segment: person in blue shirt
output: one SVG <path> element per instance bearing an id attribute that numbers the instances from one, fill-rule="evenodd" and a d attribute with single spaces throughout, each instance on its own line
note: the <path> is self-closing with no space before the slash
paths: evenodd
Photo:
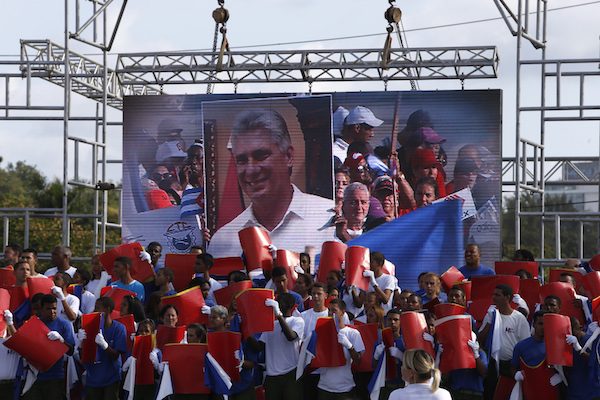
<path id="1" fill-rule="evenodd" d="M 468 244 L 464 253 L 465 263 L 461 268 L 459 268 L 460 271 L 466 279 L 470 279 L 474 276 L 491 276 L 496 274 L 491 268 L 480 264 L 480 250 L 478 244 Z"/>
<path id="2" fill-rule="evenodd" d="M 275 267 L 272 271 L 272 280 L 275 288 L 275 292 L 276 296 L 282 293 L 290 293 L 294 297 L 296 308 L 299 312 L 304 312 L 303 298 L 297 293 L 288 289 L 287 284 L 288 279 L 286 269 L 282 267 Z"/>
<path id="3" fill-rule="evenodd" d="M 97 345 L 96 362 L 83 364 L 87 372 L 86 387 L 86 399 L 93 400 L 100 400 L 119 399 L 121 372 L 121 356 L 127 353 L 126 337 L 127 335 L 125 326 L 117 321 L 113 321 L 111 317 L 111 313 L 114 309 L 115 305 L 113 300 L 109 297 L 100 297 L 95 304 L 95 311 L 102 313 L 103 325 L 94 340 Z M 80 329 L 77 335 L 81 343 L 86 338 L 87 334 L 84 329 Z"/>
<path id="4" fill-rule="evenodd" d="M 48 339 L 64 343 L 68 348 L 67 354 L 72 356 L 75 341 L 72 324 L 66 320 L 58 317 L 57 308 L 57 300 L 53 295 L 45 294 L 41 299 L 41 308 L 39 312 L 40 319 L 50 330 L 47 335 Z M 51 368 L 44 372 L 40 372 L 37 376 L 37 380 L 22 399 L 29 400 L 61 399 L 65 398 L 65 370 L 62 356 Z"/>
<path id="5" fill-rule="evenodd" d="M 120 279 L 110 285 L 116 287 L 134 292 L 139 300 L 144 304 L 145 296 L 145 290 L 143 284 L 132 278 L 131 274 L 132 260 L 127 257 L 117 257 L 113 264 L 113 275 Z"/>

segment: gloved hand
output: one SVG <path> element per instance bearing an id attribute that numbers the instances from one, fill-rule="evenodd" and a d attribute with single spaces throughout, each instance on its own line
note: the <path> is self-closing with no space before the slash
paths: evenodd
<path id="1" fill-rule="evenodd" d="M 5 321 L 7 326 L 11 326 L 15 324 L 14 323 L 13 315 L 10 310 L 5 310 L 3 314 L 4 318 Z"/>
<path id="2" fill-rule="evenodd" d="M 479 352 L 480 346 L 477 340 L 469 340 L 467 343 L 473 352 L 475 360 L 476 358 L 477 360 L 480 356 Z"/>
<path id="3" fill-rule="evenodd" d="M 348 289 L 348 293 L 354 295 L 354 296 L 358 296 L 359 294 L 359 290 L 355 285 L 351 285 L 346 289 Z"/>
<path id="4" fill-rule="evenodd" d="M 106 350 L 109 346 L 107 341 L 105 339 L 102 332 L 101 331 L 96 335 L 95 339 L 95 343 L 103 350 Z"/>
<path id="5" fill-rule="evenodd" d="M 597 328 L 598 330 L 599 325 L 597 321 L 594 321 L 589 324 L 587 329 L 588 333 L 593 333 Z"/>
<path id="6" fill-rule="evenodd" d="M 582 348 L 578 341 L 578 339 L 573 335 L 568 335 L 567 333 L 566 338 L 566 343 L 572 346 L 575 351 L 577 352 L 581 351 Z"/>
<path id="7" fill-rule="evenodd" d="M 338 343 L 342 345 L 344 348 L 348 349 L 348 350 L 352 348 L 352 344 L 346 335 L 342 333 L 338 333 L 337 340 L 338 338 Z"/>
<path id="8" fill-rule="evenodd" d="M 64 339 L 60 333 L 56 331 L 50 331 L 49 333 L 48 331 L 47 337 L 49 340 L 54 341 L 58 340 L 63 343 L 64 343 Z"/>
<path id="9" fill-rule="evenodd" d="M 273 258 L 276 258 L 277 247 L 275 245 L 271 244 L 270 243 L 267 247 Z"/>
<path id="10" fill-rule="evenodd" d="M 131 356 L 129 356 L 125 362 L 124 362 L 122 366 L 122 370 L 123 372 L 127 372 L 131 365 L 133 361 L 133 357 Z"/>
<path id="11" fill-rule="evenodd" d="M 146 262 L 151 263 L 151 257 L 149 253 L 145 251 L 142 250 L 139 255 L 139 259 Z"/>
<path id="12" fill-rule="evenodd" d="M 159 350 L 155 348 L 149 354 L 149 358 L 152 364 L 156 370 L 159 370 L 161 368 L 159 367 L 158 352 Z"/>
<path id="13" fill-rule="evenodd" d="M 201 308 L 201 313 L 206 315 L 210 315 L 211 313 L 211 307 L 207 305 L 203 305 Z"/>
<path id="14" fill-rule="evenodd" d="M 371 284 L 373 287 L 378 286 L 377 282 L 375 278 L 374 272 L 370 270 L 365 270 L 363 273 L 363 277 L 367 278 L 369 279 Z"/>
<path id="15" fill-rule="evenodd" d="M 306 273 L 303 268 L 299 265 L 295 265 L 294 267 L 294 271 L 298 274 L 304 274 Z"/>
<path id="16" fill-rule="evenodd" d="M 235 350 L 234 352 L 234 356 L 235 358 L 239 363 L 238 367 L 237 365 L 238 371 L 240 371 L 240 373 L 243 367 L 244 359 L 244 353 L 239 350 Z"/>
<path id="17" fill-rule="evenodd" d="M 385 345 L 383 343 L 379 343 L 375 348 L 374 352 L 373 357 L 375 360 L 379 360 L 385 349 Z"/>
<path id="18" fill-rule="evenodd" d="M 433 336 L 426 332 L 423 332 L 423 336 L 422 334 L 423 339 L 429 342 L 433 345 L 435 341 Z"/>
<path id="19" fill-rule="evenodd" d="M 522 372 L 521 371 L 517 371 L 514 376 L 514 380 L 518 382 L 522 382 L 524 380 L 524 376 Z"/>
<path id="20" fill-rule="evenodd" d="M 528 311 L 526 312 L 529 312 L 529 308 L 525 300 L 518 294 L 514 294 L 512 298 L 512 302 L 518 305 L 519 307 L 524 309 Z"/>
<path id="21" fill-rule="evenodd" d="M 80 328 L 76 335 L 77 346 L 75 347 L 81 347 L 82 342 L 87 338 L 87 334 L 85 330 L 82 328 Z"/>
<path id="22" fill-rule="evenodd" d="M 66 297 L 65 296 L 61 288 L 56 286 L 53 286 L 51 290 L 53 295 L 60 301 L 64 301 Z"/>
<path id="23" fill-rule="evenodd" d="M 390 355 L 398 360 L 402 360 L 403 358 L 403 352 L 398 348 L 394 346 L 393 346 L 389 348 L 389 351 Z"/>
<path id="24" fill-rule="evenodd" d="M 275 316 L 277 317 L 282 316 L 282 313 L 280 309 L 279 305 L 277 301 L 273 299 L 265 299 L 265 306 L 270 307 L 272 308 Z"/>
<path id="25" fill-rule="evenodd" d="M 562 378 L 561 378 L 560 374 L 557 373 L 552 376 L 551 376 L 550 380 L 550 384 L 553 386 L 555 386 L 561 383 L 562 382 Z"/>
<path id="26" fill-rule="evenodd" d="M 136 335 L 136 333 L 134 332 L 132 333 L 131 333 L 129 337 L 132 342 L 133 342 Z"/>

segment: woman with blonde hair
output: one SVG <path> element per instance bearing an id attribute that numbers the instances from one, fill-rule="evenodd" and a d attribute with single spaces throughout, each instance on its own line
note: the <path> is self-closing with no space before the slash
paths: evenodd
<path id="1" fill-rule="evenodd" d="M 410 400 L 414 399 L 425 400 L 451 400 L 451 395 L 446 389 L 439 388 L 440 378 L 440 371 L 434 366 L 434 361 L 430 355 L 423 350 L 417 349 L 411 349 L 404 352 L 401 370 L 403 380 L 407 383 L 406 387 L 393 391 L 388 400 Z"/>

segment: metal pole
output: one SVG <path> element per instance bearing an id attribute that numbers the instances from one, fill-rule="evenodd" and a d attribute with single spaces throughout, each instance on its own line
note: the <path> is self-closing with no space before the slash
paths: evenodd
<path id="1" fill-rule="evenodd" d="M 106 183 L 106 165 L 107 153 L 106 149 L 107 119 L 106 113 L 107 111 L 107 80 L 108 82 L 107 67 L 108 63 L 107 56 L 107 51 L 105 47 L 103 50 L 103 90 L 102 113 L 102 144 L 104 145 L 102 148 L 102 181 Z M 101 251 L 104 252 L 106 247 L 106 235 L 108 206 L 108 191 L 104 190 L 102 193 L 102 209 L 101 232 Z M 106 9 L 103 12 L 103 44 L 106 45 L 107 37 L 107 20 Z"/>
<path id="2" fill-rule="evenodd" d="M 542 110 L 540 114 L 540 143 L 542 147 L 540 151 L 541 160 L 540 161 L 540 174 L 541 178 L 540 187 L 542 189 L 541 196 L 541 207 L 542 217 L 540 223 L 540 257 L 545 259 L 545 223 L 544 219 L 545 209 L 545 112 L 544 108 L 546 104 L 545 95 L 546 83 L 546 79 L 545 75 L 546 71 L 546 63 L 542 61 L 541 72 L 541 102 Z M 544 46 L 542 49 L 542 60 L 545 61 L 546 57 L 546 43 L 547 1 L 543 0 L 543 16 L 542 20 L 543 26 L 542 33 Z M 537 19 L 539 25 L 539 15 Z"/>
<path id="3" fill-rule="evenodd" d="M 29 247 L 30 237 L 30 214 L 29 210 L 26 210 L 24 216 L 24 247 L 27 248 Z"/>
<path id="4" fill-rule="evenodd" d="M 65 75 L 64 98 L 63 142 L 63 182 L 62 205 L 62 230 L 63 236 L 62 241 L 65 246 L 69 246 L 69 238 L 68 201 L 68 148 L 70 101 L 70 81 L 69 50 L 69 31 L 68 33 L 69 0 L 65 0 L 65 12 L 64 16 L 65 20 L 64 41 L 64 61 Z"/>
<path id="5" fill-rule="evenodd" d="M 3 248 L 7 246 L 9 242 L 9 236 L 10 222 L 8 217 L 3 217 Z"/>
<path id="6" fill-rule="evenodd" d="M 515 227 L 515 249 L 520 248 L 521 239 L 520 230 L 520 176 L 520 165 L 521 161 L 520 146 L 520 64 L 521 42 L 522 32 L 522 0 L 519 0 L 518 4 L 517 33 L 516 66 L 516 108 L 515 141 L 515 167 Z"/>

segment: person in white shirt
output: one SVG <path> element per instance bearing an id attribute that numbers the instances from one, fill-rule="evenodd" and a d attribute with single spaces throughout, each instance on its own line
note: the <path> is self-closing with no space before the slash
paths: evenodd
<path id="1" fill-rule="evenodd" d="M 349 112 L 344 107 L 339 107 L 333 115 L 334 127 L 338 131 L 334 131 L 334 135 L 342 134 L 336 138 L 333 145 L 333 156 L 338 158 L 339 162 L 343 163 L 347 156 L 347 150 L 350 144 L 355 141 L 369 141 L 374 135 L 374 128 L 382 125 L 384 121 L 377 118 L 370 109 L 363 106 L 357 106 Z M 339 117 L 343 122 L 343 127 L 337 129 L 340 124 L 336 121 Z"/>
<path id="2" fill-rule="evenodd" d="M 195 277 L 199 277 L 210 283 L 210 287 L 208 296 L 216 305 L 216 300 L 214 297 L 214 291 L 221 289 L 223 286 L 218 281 L 211 277 L 209 272 L 214 264 L 214 259 L 212 255 L 207 253 L 202 253 L 196 255 L 195 272 Z"/>
<path id="3" fill-rule="evenodd" d="M 353 399 L 357 398 L 356 394 L 354 390 L 355 384 L 351 368 L 351 363 L 360 361 L 361 354 L 365 349 L 364 343 L 359 331 L 353 328 L 346 326 L 344 322 L 345 304 L 342 300 L 335 298 L 329 304 L 329 310 L 330 314 L 335 320 L 338 327 L 338 343 L 342 346 L 346 361 L 345 365 L 337 367 L 324 367 L 320 369 L 320 377 L 318 385 L 318 400 L 349 399 Z"/>
<path id="4" fill-rule="evenodd" d="M 87 283 L 85 288 L 93 294 L 96 298 L 100 297 L 102 288 L 107 286 L 111 283 L 111 278 L 107 271 L 105 271 L 102 265 L 99 260 L 99 255 L 97 254 L 92 256 L 91 261 L 91 271 L 92 273 L 91 280 Z"/>
<path id="5" fill-rule="evenodd" d="M 86 291 L 86 287 L 89 283 L 91 278 L 91 274 L 87 270 L 83 269 L 77 269 L 77 271 L 74 275 L 73 283 L 82 286 L 82 290 L 79 295 L 75 294 L 80 300 L 80 314 L 88 314 L 94 312 L 96 302 L 97 298 L 94 294 L 87 290 Z"/>
<path id="6" fill-rule="evenodd" d="M 448 391 L 439 387 L 440 379 L 440 371 L 435 367 L 433 358 L 425 351 L 418 349 L 411 349 L 404 353 L 401 371 L 403 380 L 407 383 L 406 387 L 393 391 L 390 395 L 389 400 L 451 400 L 452 398 Z"/>
<path id="7" fill-rule="evenodd" d="M 385 273 L 383 267 L 386 261 L 384 255 L 379 252 L 372 252 L 370 255 L 370 270 L 364 271 L 363 275 L 370 279 L 369 292 L 375 292 L 377 296 L 377 300 L 381 305 L 386 313 L 392 308 L 393 302 L 393 293 L 397 286 L 395 277 Z"/>
<path id="8" fill-rule="evenodd" d="M 52 293 L 57 300 L 57 312 L 58 316 L 63 318 L 68 321 L 72 322 L 76 320 L 80 310 L 80 300 L 75 296 L 67 293 L 67 288 L 71 283 L 71 278 L 66 272 L 56 272 L 53 278 L 55 286 L 52 289 Z"/>
<path id="9" fill-rule="evenodd" d="M 296 369 L 299 356 L 300 346 L 304 332 L 304 319 L 292 316 L 292 310 L 295 303 L 294 297 L 288 293 L 282 293 L 277 296 L 277 300 L 267 299 L 264 304 L 272 308 L 276 318 L 274 331 L 263 333 L 259 339 L 260 347 L 265 351 L 266 377 L 264 383 L 266 399 L 274 400 L 302 400 L 302 387 L 296 379 Z"/>
<path id="10" fill-rule="evenodd" d="M 56 246 L 53 250 L 51 254 L 51 259 L 54 266 L 48 269 L 43 274 L 48 277 L 54 276 L 58 272 L 66 272 L 72 278 L 77 269 L 69 264 L 72 256 L 72 252 L 70 248 L 66 246 Z"/>

